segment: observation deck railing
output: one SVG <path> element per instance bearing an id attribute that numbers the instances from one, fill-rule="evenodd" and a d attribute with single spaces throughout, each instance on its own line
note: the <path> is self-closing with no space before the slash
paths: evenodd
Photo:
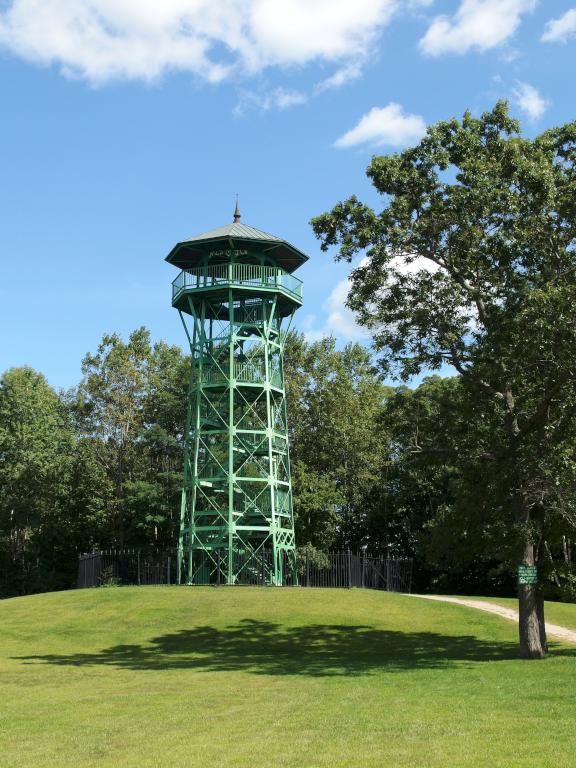
<path id="1" fill-rule="evenodd" d="M 281 268 L 240 263 L 228 263 L 191 268 L 181 271 L 172 284 L 172 298 L 174 302 L 183 291 L 193 291 L 225 285 L 273 289 L 279 289 L 301 301 L 302 297 L 302 281 Z"/>

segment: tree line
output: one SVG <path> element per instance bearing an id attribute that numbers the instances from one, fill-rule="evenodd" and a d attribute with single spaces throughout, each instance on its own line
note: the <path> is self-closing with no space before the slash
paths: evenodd
<path id="1" fill-rule="evenodd" d="M 338 348 L 333 337 L 308 344 L 302 334 L 291 333 L 286 344 L 285 363 L 297 545 L 314 558 L 329 550 L 365 551 L 372 554 L 415 558 L 416 588 L 436 591 L 511 594 L 514 588 L 514 549 L 502 518 L 502 501 L 497 480 L 487 477 L 479 457 L 485 450 L 495 451 L 496 418 L 468 397 L 460 376 L 426 378 L 417 388 L 386 386 L 374 354 L 360 343 Z M 81 383 L 70 391 L 55 392 L 42 374 L 28 367 L 9 369 L 0 380 L 0 597 L 74 587 L 79 553 L 102 549 L 173 549 L 178 533 L 184 426 L 190 358 L 177 346 L 151 342 L 149 331 L 140 327 L 125 341 L 117 334 L 105 335 L 95 353 L 83 358 Z M 545 535 L 550 558 L 549 594 L 569 598 L 574 594 L 570 538 L 572 530 L 560 514 Z"/>

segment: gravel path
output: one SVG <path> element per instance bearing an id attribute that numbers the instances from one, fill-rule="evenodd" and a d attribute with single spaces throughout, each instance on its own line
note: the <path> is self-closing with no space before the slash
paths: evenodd
<path id="1" fill-rule="evenodd" d="M 470 599 L 431 595 L 421 595 L 415 594 L 414 597 L 436 601 L 452 603 L 458 604 L 495 614 L 511 621 L 518 622 L 518 614 L 515 610 L 493 603 Z M 557 638 L 571 642 L 576 644 L 576 631 L 557 625 L 546 622 L 546 630 L 548 634 Z"/>

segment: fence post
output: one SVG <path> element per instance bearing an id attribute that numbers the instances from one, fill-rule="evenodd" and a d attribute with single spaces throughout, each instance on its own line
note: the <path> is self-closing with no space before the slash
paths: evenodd
<path id="1" fill-rule="evenodd" d="M 387 583 L 387 591 L 393 591 L 391 590 L 390 581 L 390 560 L 389 553 L 388 553 L 386 562 L 387 570 L 387 575 L 386 579 Z"/>
<path id="2" fill-rule="evenodd" d="M 171 557 L 169 554 L 167 564 L 167 584 L 170 585 L 171 583 Z"/>
<path id="3" fill-rule="evenodd" d="M 361 571 L 361 584 L 362 588 L 365 588 L 365 575 L 366 555 L 364 551 L 362 558 L 361 565 L 362 570 Z"/>
<path id="4" fill-rule="evenodd" d="M 217 551 L 217 585 L 219 586 L 221 582 L 221 552 L 219 548 Z"/>
<path id="5" fill-rule="evenodd" d="M 309 559 L 309 553 L 307 549 L 306 552 L 306 586 L 310 588 L 310 578 Z"/>
<path id="6" fill-rule="evenodd" d="M 351 552 L 349 548 L 348 550 L 348 580 L 348 588 L 351 588 L 352 584 L 351 562 Z"/>
<path id="7" fill-rule="evenodd" d="M 137 582 L 139 586 L 141 584 L 140 563 L 140 550 L 138 550 L 137 555 Z"/>

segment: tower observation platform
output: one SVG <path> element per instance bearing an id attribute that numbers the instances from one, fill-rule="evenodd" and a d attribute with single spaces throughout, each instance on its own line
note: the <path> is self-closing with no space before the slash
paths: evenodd
<path id="1" fill-rule="evenodd" d="M 258 578 L 276 586 L 295 579 L 295 544 L 283 361 L 284 344 L 295 312 L 302 304 L 302 282 L 292 274 L 309 257 L 283 239 L 241 223 L 237 206 L 233 223 L 178 243 L 165 259 L 181 270 L 172 284 L 172 305 L 179 311 L 190 346 L 191 356 L 187 419 L 184 436 L 184 467 L 179 540 L 179 581 L 190 584 L 249 583 L 251 573 L 258 571 Z"/>

